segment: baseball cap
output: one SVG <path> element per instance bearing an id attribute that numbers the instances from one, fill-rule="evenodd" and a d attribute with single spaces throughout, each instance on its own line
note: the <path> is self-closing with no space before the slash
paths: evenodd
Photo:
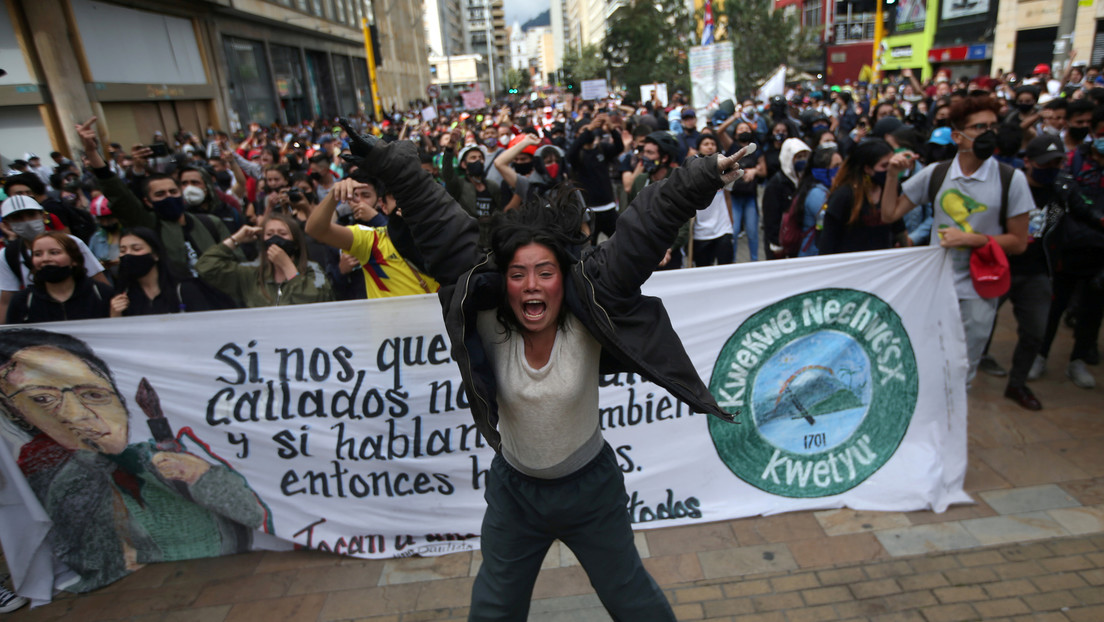
<path id="1" fill-rule="evenodd" d="M 1050 73 L 1050 66 L 1044 63 L 1039 63 L 1041 64 L 1036 65 L 1033 72 L 1033 76 L 1041 73 Z"/>
<path id="2" fill-rule="evenodd" d="M 1025 151 L 1025 158 L 1037 164 L 1044 165 L 1048 164 L 1065 156 L 1065 150 L 1060 138 L 1052 135 L 1042 134 L 1030 141 Z"/>
<path id="3" fill-rule="evenodd" d="M 1008 260 L 1003 250 L 996 242 L 994 238 L 990 236 L 986 245 L 974 249 L 971 254 L 970 263 L 970 273 L 974 288 L 980 297 L 988 299 L 997 298 L 1007 293 L 1010 288 L 1011 278 Z"/>
<path id="4" fill-rule="evenodd" d="M 21 195 L 18 195 L 7 198 L 0 206 L 0 218 L 6 218 L 10 215 L 16 212 L 26 210 L 35 210 L 44 211 L 44 208 L 33 198 Z"/>
<path id="5" fill-rule="evenodd" d="M 108 206 L 108 201 L 106 197 L 102 195 L 100 195 L 91 200 L 89 211 L 93 217 L 100 217 L 111 216 L 112 213 Z"/>
<path id="6" fill-rule="evenodd" d="M 485 157 L 487 156 L 486 149 L 481 145 L 474 144 L 470 144 L 465 146 L 459 151 L 458 156 L 458 161 L 463 162 L 465 157 L 467 153 L 473 150 L 480 151 Z"/>
<path id="7" fill-rule="evenodd" d="M 940 145 L 948 145 L 953 142 L 951 136 L 952 130 L 948 127 L 941 127 L 934 129 L 928 141 L 928 142 Z"/>
<path id="8" fill-rule="evenodd" d="M 685 119 L 688 118 L 696 118 L 696 112 L 694 109 L 687 106 L 682 108 L 681 114 L 681 118 Z"/>

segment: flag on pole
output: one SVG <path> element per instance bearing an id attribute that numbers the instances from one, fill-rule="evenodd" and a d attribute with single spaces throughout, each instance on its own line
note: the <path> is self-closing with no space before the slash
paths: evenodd
<path id="1" fill-rule="evenodd" d="M 714 43 L 714 23 L 712 11 L 712 0 L 706 0 L 704 8 L 704 23 L 702 35 L 701 45 L 709 45 Z"/>
<path id="2" fill-rule="evenodd" d="M 785 87 L 785 81 L 786 65 L 780 65 L 778 69 L 766 80 L 760 90 L 759 95 L 760 101 L 767 101 L 772 95 L 783 95 Z"/>

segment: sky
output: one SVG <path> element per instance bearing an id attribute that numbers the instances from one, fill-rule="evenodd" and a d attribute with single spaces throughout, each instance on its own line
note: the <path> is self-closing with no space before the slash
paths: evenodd
<path id="1" fill-rule="evenodd" d="M 509 26 L 516 22 L 523 24 L 528 20 L 536 16 L 550 7 L 549 0 L 504 0 L 504 8 L 506 25 Z"/>

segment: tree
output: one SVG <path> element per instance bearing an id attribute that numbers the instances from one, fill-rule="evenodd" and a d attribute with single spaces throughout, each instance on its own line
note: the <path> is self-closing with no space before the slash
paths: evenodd
<path id="1" fill-rule="evenodd" d="M 529 91 L 531 87 L 531 81 L 529 73 L 527 69 L 508 68 L 506 75 L 506 84 L 511 93 L 515 93 L 520 92 L 524 93 Z"/>
<path id="2" fill-rule="evenodd" d="M 667 84 L 669 93 L 679 89 L 688 91 L 690 86 L 688 62 L 688 47 L 695 45 L 693 21 L 684 0 L 631 0 L 620 6 L 610 17 L 609 26 L 603 47 L 603 55 L 616 82 L 626 87 L 630 93 L 637 93 L 640 86 L 657 82 Z"/>
<path id="3" fill-rule="evenodd" d="M 568 87 L 577 93 L 581 91 L 581 82 L 585 80 L 605 77 L 606 64 L 603 58 L 601 48 L 597 45 L 591 44 L 583 47 L 581 51 L 571 48 L 566 50 L 563 61 L 563 85 Z"/>
<path id="4" fill-rule="evenodd" d="M 772 10 L 772 0 L 728 0 L 724 4 L 717 40 L 732 40 L 734 47 L 734 57 L 738 92 L 748 94 L 759 86 L 781 63 L 800 67 L 807 64 L 814 64 L 819 53 L 816 38 L 818 31 L 814 29 L 801 31 L 798 14 L 786 15 L 785 10 Z"/>

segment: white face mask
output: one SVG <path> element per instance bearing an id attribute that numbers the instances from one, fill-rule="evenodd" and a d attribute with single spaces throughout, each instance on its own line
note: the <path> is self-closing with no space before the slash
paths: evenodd
<path id="1" fill-rule="evenodd" d="M 206 191 L 202 188 L 194 186 L 188 186 L 184 188 L 182 195 L 185 202 L 191 206 L 197 206 L 203 203 L 206 198 Z"/>
<path id="2" fill-rule="evenodd" d="M 10 224 L 11 229 L 21 238 L 28 242 L 32 241 L 39 235 L 45 232 L 46 228 L 45 222 L 40 217 L 36 219 Z"/>

